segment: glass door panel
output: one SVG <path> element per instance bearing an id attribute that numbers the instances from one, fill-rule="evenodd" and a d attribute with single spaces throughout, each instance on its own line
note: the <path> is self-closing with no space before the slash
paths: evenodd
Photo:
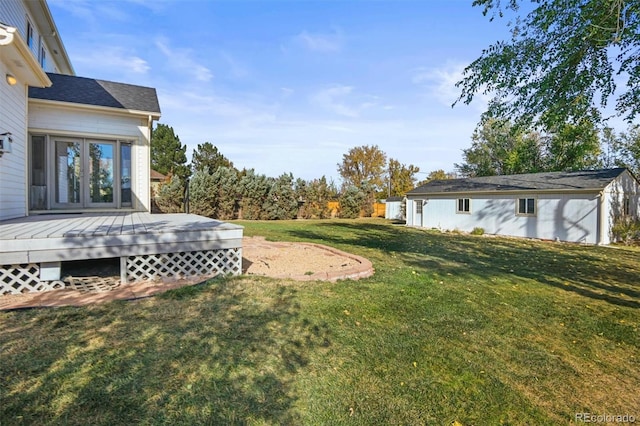
<path id="1" fill-rule="evenodd" d="M 106 142 L 90 142 L 87 144 L 88 152 L 88 171 L 87 175 L 88 181 L 88 200 L 90 205 L 95 206 L 96 204 L 105 205 L 109 204 L 114 205 L 114 170 L 115 161 L 114 163 L 115 144 Z"/>
<path id="2" fill-rule="evenodd" d="M 65 141 L 55 141 L 55 203 L 61 205 L 65 206 L 79 205 L 81 202 L 81 145 L 79 142 Z"/>
<path id="3" fill-rule="evenodd" d="M 121 204 L 123 207 L 132 205 L 131 178 L 131 144 L 129 143 L 121 142 L 120 149 L 121 186 Z"/>

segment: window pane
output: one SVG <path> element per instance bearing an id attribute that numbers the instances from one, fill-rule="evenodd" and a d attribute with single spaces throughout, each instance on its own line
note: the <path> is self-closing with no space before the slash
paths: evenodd
<path id="1" fill-rule="evenodd" d="M 32 136 L 31 141 L 31 173 L 30 208 L 33 209 L 45 209 L 47 204 L 46 172 L 45 151 L 45 140 L 44 136 Z"/>
<path id="2" fill-rule="evenodd" d="M 529 198 L 528 200 L 527 198 L 527 213 L 530 214 L 535 214 L 535 201 L 533 198 Z"/>
<path id="3" fill-rule="evenodd" d="M 518 213 L 523 214 L 527 213 L 526 212 L 526 199 L 519 199 L 518 202 L 519 202 L 518 209 Z"/>
<path id="4" fill-rule="evenodd" d="M 80 144 L 76 142 L 72 142 L 56 141 L 55 151 L 56 195 L 55 199 L 57 203 L 65 204 L 72 203 L 80 203 L 80 173 L 81 169 Z"/>
<path id="5" fill-rule="evenodd" d="M 131 185 L 131 144 L 127 143 L 122 143 L 120 151 L 121 151 L 120 157 L 121 167 L 120 165 L 121 175 L 121 204 L 124 206 L 131 206 L 132 202 Z"/>
<path id="6" fill-rule="evenodd" d="M 92 203 L 112 203 L 114 199 L 113 194 L 114 187 L 113 183 L 114 171 L 113 143 L 89 143 L 89 174 L 90 178 L 89 187 L 89 195 Z"/>
<path id="7" fill-rule="evenodd" d="M 464 199 L 464 210 L 465 212 L 469 212 L 470 210 L 470 199 Z"/>

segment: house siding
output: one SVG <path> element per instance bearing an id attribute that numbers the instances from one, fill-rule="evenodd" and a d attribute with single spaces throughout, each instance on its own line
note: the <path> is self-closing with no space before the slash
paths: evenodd
<path id="1" fill-rule="evenodd" d="M 2 0 L 0 3 L 0 21 L 7 25 L 12 26 L 18 29 L 22 37 L 26 42 L 26 17 L 29 15 L 22 1 L 18 0 Z"/>
<path id="2" fill-rule="evenodd" d="M 0 3 L 0 21 L 10 26 L 17 28 L 22 38 L 27 42 L 27 19 L 33 27 L 33 45 L 29 48 L 35 59 L 39 61 L 39 55 L 40 41 L 42 41 L 46 56 L 44 71 L 49 72 L 59 72 L 59 67 L 56 61 L 56 56 L 51 54 L 51 49 L 47 41 L 45 34 L 46 30 L 39 27 L 37 22 L 27 8 L 22 0 L 2 0 Z"/>
<path id="3" fill-rule="evenodd" d="M 625 198 L 629 197 L 630 216 L 636 219 L 640 219 L 640 185 L 627 170 L 603 190 L 604 200 L 605 216 L 603 219 L 604 231 L 603 236 L 604 240 L 601 244 L 608 244 L 613 242 L 612 228 L 616 220 L 623 216 L 623 205 Z"/>
<path id="4" fill-rule="evenodd" d="M 3 154 L 0 158 L 0 220 L 26 216 L 26 195 L 24 190 L 26 186 L 26 107 L 27 89 L 25 85 L 18 84 L 11 86 L 2 81 L 0 85 L 0 99 L 2 99 L 2 112 L 0 116 L 0 133 L 10 132 L 13 141 L 11 145 L 12 152 Z M 5 64 L 0 62 L 0 75 L 4 76 L 8 71 Z"/>
<path id="5" fill-rule="evenodd" d="M 149 133 L 146 117 L 126 115 L 101 111 L 95 111 L 56 104 L 41 104 L 30 100 L 29 107 L 29 131 L 33 133 L 88 138 L 129 140 L 133 141 L 132 150 L 132 191 L 134 195 L 133 208 L 140 211 L 150 211 L 150 198 L 149 194 L 150 178 L 150 147 Z"/>
<path id="6" fill-rule="evenodd" d="M 528 193 L 530 194 L 494 195 L 480 195 L 470 194 L 451 196 L 442 196 L 434 195 L 421 197 L 427 202 L 423 207 L 422 222 L 418 223 L 414 213 L 407 223 L 414 226 L 469 232 L 478 227 L 483 228 L 486 233 L 491 234 L 544 239 L 591 243 L 598 243 L 598 193 L 567 194 Z M 536 198 L 536 214 L 532 216 L 516 215 L 516 203 L 518 198 Z M 457 198 L 470 198 L 470 213 L 456 213 Z M 410 199 L 412 205 L 407 204 L 407 212 L 415 212 L 415 203 Z"/>

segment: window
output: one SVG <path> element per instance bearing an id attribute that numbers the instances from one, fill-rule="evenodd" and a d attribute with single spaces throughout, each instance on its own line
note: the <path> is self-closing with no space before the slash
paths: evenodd
<path id="1" fill-rule="evenodd" d="M 42 37 L 40 37 L 39 40 L 39 47 L 40 45 L 39 52 L 39 57 L 38 55 L 39 62 L 42 68 L 45 69 L 46 65 L 46 52 Z"/>
<path id="2" fill-rule="evenodd" d="M 625 197 L 623 201 L 623 215 L 625 216 L 629 216 L 630 214 L 630 199 L 629 197 Z"/>
<path id="3" fill-rule="evenodd" d="M 33 50 L 34 46 L 34 39 L 33 28 L 30 22 L 28 20 L 27 23 L 27 33 L 26 35 L 28 47 Z"/>
<path id="4" fill-rule="evenodd" d="M 40 60 L 40 64 L 43 69 L 46 69 L 46 52 L 43 47 L 41 50 Z"/>
<path id="5" fill-rule="evenodd" d="M 459 213 L 470 213 L 470 199 L 468 198 L 462 198 L 457 200 L 457 207 L 456 212 Z"/>
<path id="6" fill-rule="evenodd" d="M 423 201 L 421 200 L 417 200 L 415 201 L 416 205 L 416 214 L 422 214 L 423 208 Z"/>
<path id="7" fill-rule="evenodd" d="M 533 198 L 522 198 L 518 199 L 518 209 L 517 211 L 519 215 L 535 215 L 535 199 Z"/>
<path id="8" fill-rule="evenodd" d="M 95 208 L 129 208 L 134 205 L 135 195 L 132 190 L 132 178 L 135 167 L 132 163 L 132 147 L 135 141 L 125 140 L 99 140 L 86 138 L 51 135 L 32 135 L 31 140 L 30 167 L 30 210 L 36 210 L 72 208 L 76 209 Z"/>

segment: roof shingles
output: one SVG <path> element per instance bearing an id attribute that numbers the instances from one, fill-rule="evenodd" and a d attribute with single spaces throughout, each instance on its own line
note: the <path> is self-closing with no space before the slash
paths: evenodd
<path id="1" fill-rule="evenodd" d="M 51 73 L 46 73 L 53 83 L 51 87 L 45 88 L 29 87 L 29 98 L 64 102 L 139 111 L 160 114 L 160 108 L 155 88 L 153 88 L 67 75 Z"/>
<path id="2" fill-rule="evenodd" d="M 627 169 L 624 168 L 609 169 L 569 172 L 550 172 L 514 175 L 492 176 L 432 181 L 408 192 L 407 195 L 446 193 L 460 193 L 514 191 L 559 190 L 563 191 L 574 190 L 602 189 Z"/>

